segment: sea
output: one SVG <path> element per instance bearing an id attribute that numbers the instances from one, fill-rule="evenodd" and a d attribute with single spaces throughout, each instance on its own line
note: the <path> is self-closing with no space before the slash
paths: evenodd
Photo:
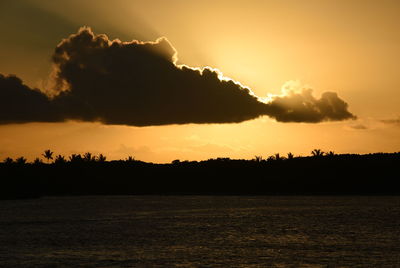
<path id="1" fill-rule="evenodd" d="M 71 197 L 45 197 L 34 199 L 0 201 L 0 267 L 400 267 L 400 197 L 392 196 L 201 196 L 75 196 Z"/>

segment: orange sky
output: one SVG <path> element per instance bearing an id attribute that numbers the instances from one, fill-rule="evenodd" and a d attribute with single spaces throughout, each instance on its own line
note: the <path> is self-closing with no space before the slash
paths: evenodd
<path id="1" fill-rule="evenodd" d="M 398 63 L 400 59 L 400 36 L 398 32 L 400 24 L 400 3 L 396 1 L 340 1 L 197 1 L 113 1 L 112 5 L 107 1 L 67 1 L 33 0 L 17 1 L 5 0 L 0 3 L 0 74 L 15 74 L 31 87 L 42 87 L 51 69 L 50 58 L 56 45 L 83 25 L 91 26 L 96 33 L 105 33 L 111 37 L 127 41 L 134 39 L 148 41 L 165 35 L 178 52 L 179 63 L 191 66 L 211 66 L 219 69 L 226 75 L 251 88 L 258 96 L 263 97 L 269 93 L 278 94 L 282 85 L 291 80 L 313 87 L 316 97 L 325 91 L 336 91 L 349 105 L 349 110 L 358 116 L 358 120 L 312 124 L 308 123 L 280 123 L 266 117 L 237 124 L 177 125 L 150 127 L 105 126 L 98 123 L 39 123 L 0 125 L 0 159 L 23 155 L 31 159 L 40 155 L 43 150 L 50 148 L 57 154 L 83 153 L 87 151 L 106 154 L 109 159 L 125 158 L 130 154 L 143 161 L 168 162 L 174 159 L 200 160 L 214 157 L 251 158 L 255 155 L 267 156 L 276 153 L 308 154 L 313 149 L 333 150 L 339 153 L 364 153 L 382 151 L 389 152 L 400 151 L 400 125 L 394 121 L 400 117 L 400 81 L 398 77 Z M 393 120 L 393 123 L 386 123 L 381 120 Z"/>

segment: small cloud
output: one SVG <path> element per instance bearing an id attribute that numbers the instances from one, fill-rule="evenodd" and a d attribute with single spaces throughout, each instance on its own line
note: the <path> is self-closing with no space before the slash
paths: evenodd
<path id="1" fill-rule="evenodd" d="M 368 129 L 368 127 L 362 124 L 358 124 L 354 125 L 351 125 L 350 128 L 357 130 L 364 130 Z"/>
<path id="2" fill-rule="evenodd" d="M 400 126 L 400 117 L 392 119 L 381 120 L 379 121 L 385 124 L 396 125 L 396 126 Z"/>
<path id="3" fill-rule="evenodd" d="M 324 92 L 319 99 L 313 96 L 313 89 L 307 86 L 303 86 L 299 81 L 288 81 L 282 86 L 282 95 L 270 95 L 265 99 L 268 106 L 268 112 L 265 114 L 274 118 L 280 122 L 299 122 L 316 123 L 326 121 L 340 121 L 350 119 L 355 120 L 357 117 L 348 111 L 348 104 L 338 97 L 337 93 L 333 92 Z"/>
<path id="4" fill-rule="evenodd" d="M 154 152 L 147 146 L 141 146 L 136 148 L 134 147 L 127 146 L 124 144 L 120 144 L 119 148 L 114 152 L 116 153 L 128 156 L 135 156 L 140 155 L 140 156 L 144 155 L 153 154 Z"/>

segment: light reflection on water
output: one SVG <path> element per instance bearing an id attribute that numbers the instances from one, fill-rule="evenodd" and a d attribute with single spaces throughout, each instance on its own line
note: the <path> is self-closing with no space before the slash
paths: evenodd
<path id="1" fill-rule="evenodd" d="M 224 196 L 219 197 L 203 196 L 88 196 L 84 197 L 51 197 L 32 200 L 0 201 L 0 267 L 74 266 L 105 267 L 295 267 L 400 267 L 400 197 L 246 197 Z"/>

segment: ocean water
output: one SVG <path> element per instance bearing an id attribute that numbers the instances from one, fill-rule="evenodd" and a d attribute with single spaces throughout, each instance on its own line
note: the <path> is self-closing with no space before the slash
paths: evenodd
<path id="1" fill-rule="evenodd" d="M 10 200 L 0 201 L 0 267 L 400 267 L 400 197 L 345 197 L 219 196 L 85 196 L 81 197 L 50 197 L 28 200 Z"/>

